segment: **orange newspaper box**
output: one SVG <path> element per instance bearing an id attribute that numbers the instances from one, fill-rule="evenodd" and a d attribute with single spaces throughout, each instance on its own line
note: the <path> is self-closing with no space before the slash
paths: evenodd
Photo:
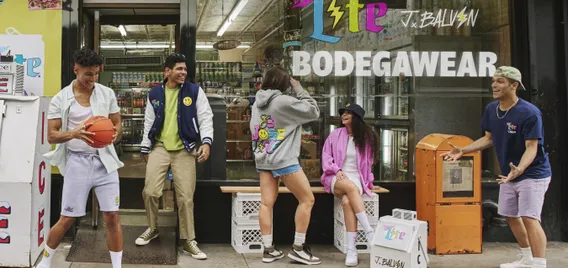
<path id="1" fill-rule="evenodd" d="M 455 254 L 482 253 L 482 217 L 481 194 L 481 154 L 478 152 L 464 155 L 456 162 L 446 161 L 439 155 L 452 150 L 450 143 L 458 147 L 463 147 L 474 141 L 466 136 L 439 134 L 432 134 L 423 138 L 416 146 L 416 200 L 417 216 L 419 220 L 428 222 L 428 250 L 434 254 Z"/>

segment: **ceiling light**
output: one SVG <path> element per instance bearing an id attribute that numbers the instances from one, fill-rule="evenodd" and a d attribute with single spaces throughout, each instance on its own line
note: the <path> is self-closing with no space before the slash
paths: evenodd
<path id="1" fill-rule="evenodd" d="M 157 49 L 161 49 L 170 48 L 170 47 L 169 45 L 154 45 L 148 44 L 150 45 L 101 45 L 100 48 L 103 49 L 153 49 L 151 48 Z M 171 47 L 174 48 L 176 47 L 173 44 Z"/>
<path id="2" fill-rule="evenodd" d="M 237 5 L 232 11 L 229 16 L 224 22 L 222 26 L 220 27 L 218 31 L 217 36 L 222 36 L 239 14 L 248 2 L 248 0 L 241 0 Z"/>
<path id="3" fill-rule="evenodd" d="M 124 26 L 123 25 L 119 25 L 119 26 L 118 28 L 122 36 L 126 36 L 127 34 L 127 33 Z"/>

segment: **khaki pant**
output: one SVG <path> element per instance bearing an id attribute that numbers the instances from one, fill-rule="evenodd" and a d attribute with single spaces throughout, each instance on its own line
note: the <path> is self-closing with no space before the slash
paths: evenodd
<path id="1" fill-rule="evenodd" d="M 143 196 L 149 225 L 153 229 L 157 228 L 157 221 L 159 198 L 161 197 L 168 169 L 171 165 L 174 181 L 173 179 L 178 207 L 180 235 L 180 239 L 186 239 L 190 241 L 195 239 L 194 220 L 194 203 L 193 199 L 196 183 L 196 168 L 195 163 L 196 155 L 195 151 L 191 153 L 184 149 L 177 151 L 167 151 L 160 142 L 155 145 L 149 156 L 146 172 L 145 185 L 143 192 Z"/>

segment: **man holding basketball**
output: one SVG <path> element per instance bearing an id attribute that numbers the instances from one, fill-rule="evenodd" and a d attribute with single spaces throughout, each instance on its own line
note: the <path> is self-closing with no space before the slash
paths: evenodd
<path id="1" fill-rule="evenodd" d="M 122 260 L 123 237 L 118 215 L 119 203 L 119 178 L 117 170 L 123 166 L 116 153 L 113 144 L 100 144 L 101 135 L 98 140 L 96 134 L 86 130 L 94 123 L 85 123 L 90 119 L 98 116 L 109 118 L 114 126 L 114 140 L 121 129 L 120 110 L 113 90 L 97 83 L 100 67 L 103 62 L 102 58 L 90 49 L 85 48 L 74 53 L 74 71 L 77 77 L 71 84 L 60 91 L 51 101 L 48 114 L 48 143 L 57 145 L 55 150 L 46 154 L 45 158 L 53 165 L 57 166 L 64 178 L 62 198 L 62 209 L 60 219 L 51 229 L 48 235 L 43 258 L 37 268 L 49 268 L 56 249 L 67 230 L 71 228 L 76 218 L 84 216 L 90 189 L 94 188 L 103 215 L 107 233 L 107 243 L 110 253 L 113 268 L 120 268 Z"/>
<path id="2" fill-rule="evenodd" d="M 196 259 L 206 259 L 207 255 L 199 249 L 195 240 L 193 206 L 193 198 L 196 182 L 196 167 L 195 160 L 201 163 L 207 160 L 210 154 L 210 147 L 213 141 L 213 114 L 205 92 L 197 85 L 186 81 L 187 71 L 185 55 L 173 54 L 166 58 L 164 68 L 166 77 L 163 83 L 149 90 L 145 114 L 144 131 L 141 151 L 147 163 L 145 185 L 143 192 L 149 227 L 135 242 L 139 246 L 147 245 L 153 239 L 159 236 L 157 226 L 158 204 L 169 168 L 171 167 L 178 205 L 180 238 L 185 240 L 183 250 Z M 202 145 L 196 148 L 199 141 Z"/>

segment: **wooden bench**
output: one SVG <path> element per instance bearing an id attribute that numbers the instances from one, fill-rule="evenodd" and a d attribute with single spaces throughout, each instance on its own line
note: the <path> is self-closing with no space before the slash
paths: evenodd
<path id="1" fill-rule="evenodd" d="M 220 186 L 222 193 L 260 193 L 260 186 Z M 387 189 L 379 186 L 375 186 L 372 190 L 372 192 L 380 194 L 383 193 L 387 193 L 391 192 Z M 326 193 L 323 186 L 312 186 L 311 189 L 313 193 Z M 279 189 L 279 193 L 291 193 L 289 189 L 282 185 Z"/>

